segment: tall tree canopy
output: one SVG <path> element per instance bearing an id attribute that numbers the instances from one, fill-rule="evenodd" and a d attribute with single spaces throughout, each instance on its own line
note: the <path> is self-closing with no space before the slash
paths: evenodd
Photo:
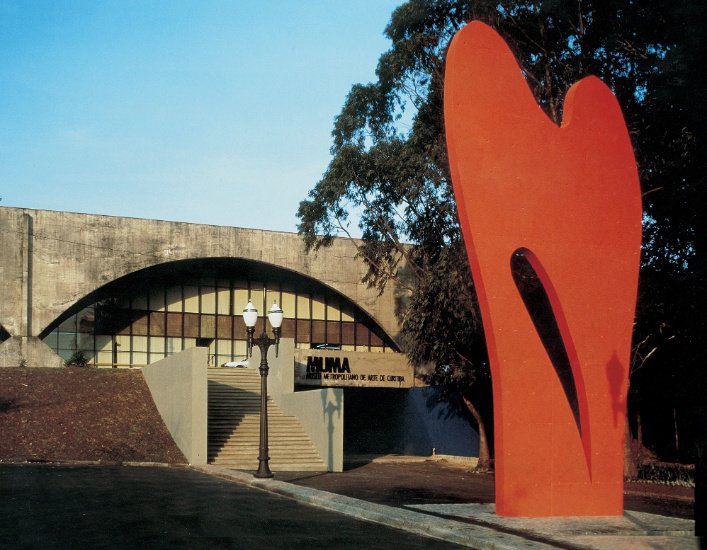
<path id="1" fill-rule="evenodd" d="M 369 268 L 365 281 L 382 291 L 391 282 L 400 293 L 401 343 L 414 363 L 431 361 L 438 365 L 436 380 L 457 386 L 469 398 L 473 380 L 485 380 L 485 350 L 472 282 L 458 224 L 446 154 L 442 107 L 445 51 L 453 34 L 468 21 L 478 18 L 496 28 L 511 46 L 540 105 L 554 122 L 560 123 L 565 92 L 574 82 L 592 73 L 611 86 L 622 105 L 635 147 L 644 194 L 646 231 L 637 344 L 642 358 L 667 337 L 681 338 L 685 350 L 695 333 L 695 318 L 689 323 L 665 306 L 690 282 L 692 303 L 704 307 L 703 207 L 704 141 L 704 7 L 702 1 L 572 0 L 518 1 L 410 0 L 395 10 L 385 31 L 393 46 L 379 58 L 375 82 L 353 86 L 333 127 L 332 159 L 326 172 L 299 207 L 299 229 L 309 250 L 328 245 L 333 236 L 361 234 L 356 246 Z"/>

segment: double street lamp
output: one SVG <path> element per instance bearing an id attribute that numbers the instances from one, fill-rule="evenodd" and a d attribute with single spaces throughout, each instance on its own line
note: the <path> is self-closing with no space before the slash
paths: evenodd
<path id="1" fill-rule="evenodd" d="M 271 478 L 274 474 L 270 471 L 269 464 L 268 433 L 267 400 L 267 379 L 269 368 L 267 358 L 267 353 L 270 346 L 275 345 L 277 358 L 279 345 L 283 315 L 282 309 L 275 302 L 267 314 L 268 319 L 273 330 L 274 338 L 270 338 L 266 333 L 264 320 L 262 333 L 258 338 L 254 337 L 255 328 L 258 318 L 258 311 L 250 300 L 243 312 L 243 318 L 247 328 L 247 350 L 248 358 L 252 357 L 252 348 L 254 343 L 260 350 L 261 357 L 259 369 L 261 378 L 260 424 L 259 465 L 258 469 L 254 476 L 260 478 Z"/>

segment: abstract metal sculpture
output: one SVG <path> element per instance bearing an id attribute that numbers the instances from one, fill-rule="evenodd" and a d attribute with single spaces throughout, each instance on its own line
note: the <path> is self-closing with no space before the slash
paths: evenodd
<path id="1" fill-rule="evenodd" d="M 587 77 L 572 86 L 565 99 L 562 125 L 558 127 L 541 111 L 509 47 L 492 28 L 474 21 L 455 35 L 447 55 L 445 79 L 445 123 L 450 164 L 458 211 L 483 318 L 492 372 L 495 423 L 496 513 L 511 516 L 618 515 L 623 513 L 623 443 L 632 329 L 639 269 L 642 212 L 640 189 L 632 147 L 618 102 L 608 87 L 595 77 Z"/>

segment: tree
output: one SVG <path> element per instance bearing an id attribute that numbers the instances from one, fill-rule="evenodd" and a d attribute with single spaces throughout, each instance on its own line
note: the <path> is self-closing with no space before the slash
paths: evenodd
<path id="1" fill-rule="evenodd" d="M 445 52 L 452 35 L 470 19 L 479 19 L 495 27 L 511 46 L 541 107 L 556 124 L 561 121 L 564 94 L 575 81 L 592 73 L 610 85 L 622 105 L 635 147 L 644 192 L 647 234 L 643 264 L 644 274 L 667 262 L 671 267 L 671 277 L 664 277 L 659 292 L 669 295 L 678 292 L 676 281 L 690 272 L 701 253 L 696 241 L 706 216 L 700 216 L 701 184 L 706 170 L 694 160 L 697 149 L 703 142 L 699 117 L 693 113 L 704 84 L 700 55 L 704 31 L 698 29 L 702 8 L 697 0 L 638 2 L 634 0 L 514 1 L 409 0 L 394 11 L 385 32 L 393 46 L 379 58 L 375 82 L 353 86 L 333 127 L 332 160 L 326 172 L 299 207 L 299 229 L 309 250 L 327 245 L 335 234 L 351 236 L 355 225 L 362 232 L 357 251 L 370 268 L 364 281 L 382 291 L 390 283 L 400 289 L 401 342 L 414 364 L 432 360 L 438 367 L 432 380 L 456 386 L 467 398 L 474 383 L 486 378 L 486 360 L 478 310 L 455 210 L 444 138 L 442 103 Z M 643 284 L 639 314 L 659 299 Z M 637 325 L 655 333 L 655 315 L 646 315 Z M 693 276 L 698 288 L 704 289 L 704 280 Z"/>
<path id="2" fill-rule="evenodd" d="M 378 82 L 353 87 L 335 123 L 333 158 L 323 178 L 300 205 L 298 214 L 301 221 L 299 228 L 309 249 L 327 245 L 335 233 L 351 236 L 351 224 L 356 223 L 363 237 L 355 242 L 369 269 L 364 281 L 382 291 L 389 282 L 395 282 L 400 297 L 401 343 L 414 365 L 432 361 L 438 367 L 432 379 L 444 381 L 460 390 L 471 413 L 477 421 L 481 437 L 480 468 L 488 468 L 490 457 L 481 410 L 472 403 L 471 381 L 487 368 L 482 333 L 467 261 L 462 242 L 450 183 L 443 128 L 442 104 L 444 51 L 451 36 L 466 20 L 464 3 L 410 2 L 395 10 L 386 32 L 395 46 L 378 61 Z"/>

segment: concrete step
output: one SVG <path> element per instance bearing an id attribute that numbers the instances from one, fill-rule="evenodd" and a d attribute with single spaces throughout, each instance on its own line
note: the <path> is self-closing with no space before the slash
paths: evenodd
<path id="1" fill-rule="evenodd" d="M 269 467 L 273 473 L 282 472 L 320 472 L 325 470 L 324 465 L 302 464 L 286 462 L 280 462 L 269 460 Z M 259 464 L 256 457 L 255 461 L 227 461 L 215 460 L 211 462 L 212 464 L 232 469 L 248 471 L 252 472 L 257 470 Z"/>
<path id="2" fill-rule="evenodd" d="M 309 462 L 322 463 L 321 459 L 316 452 L 291 451 L 269 447 L 269 453 L 270 457 L 278 460 L 285 459 L 294 462 Z M 251 460 L 259 455 L 259 447 L 254 446 L 251 448 L 245 448 L 238 451 L 232 450 L 226 450 L 218 453 L 213 459 L 225 460 L 229 459 L 236 460 Z"/>

